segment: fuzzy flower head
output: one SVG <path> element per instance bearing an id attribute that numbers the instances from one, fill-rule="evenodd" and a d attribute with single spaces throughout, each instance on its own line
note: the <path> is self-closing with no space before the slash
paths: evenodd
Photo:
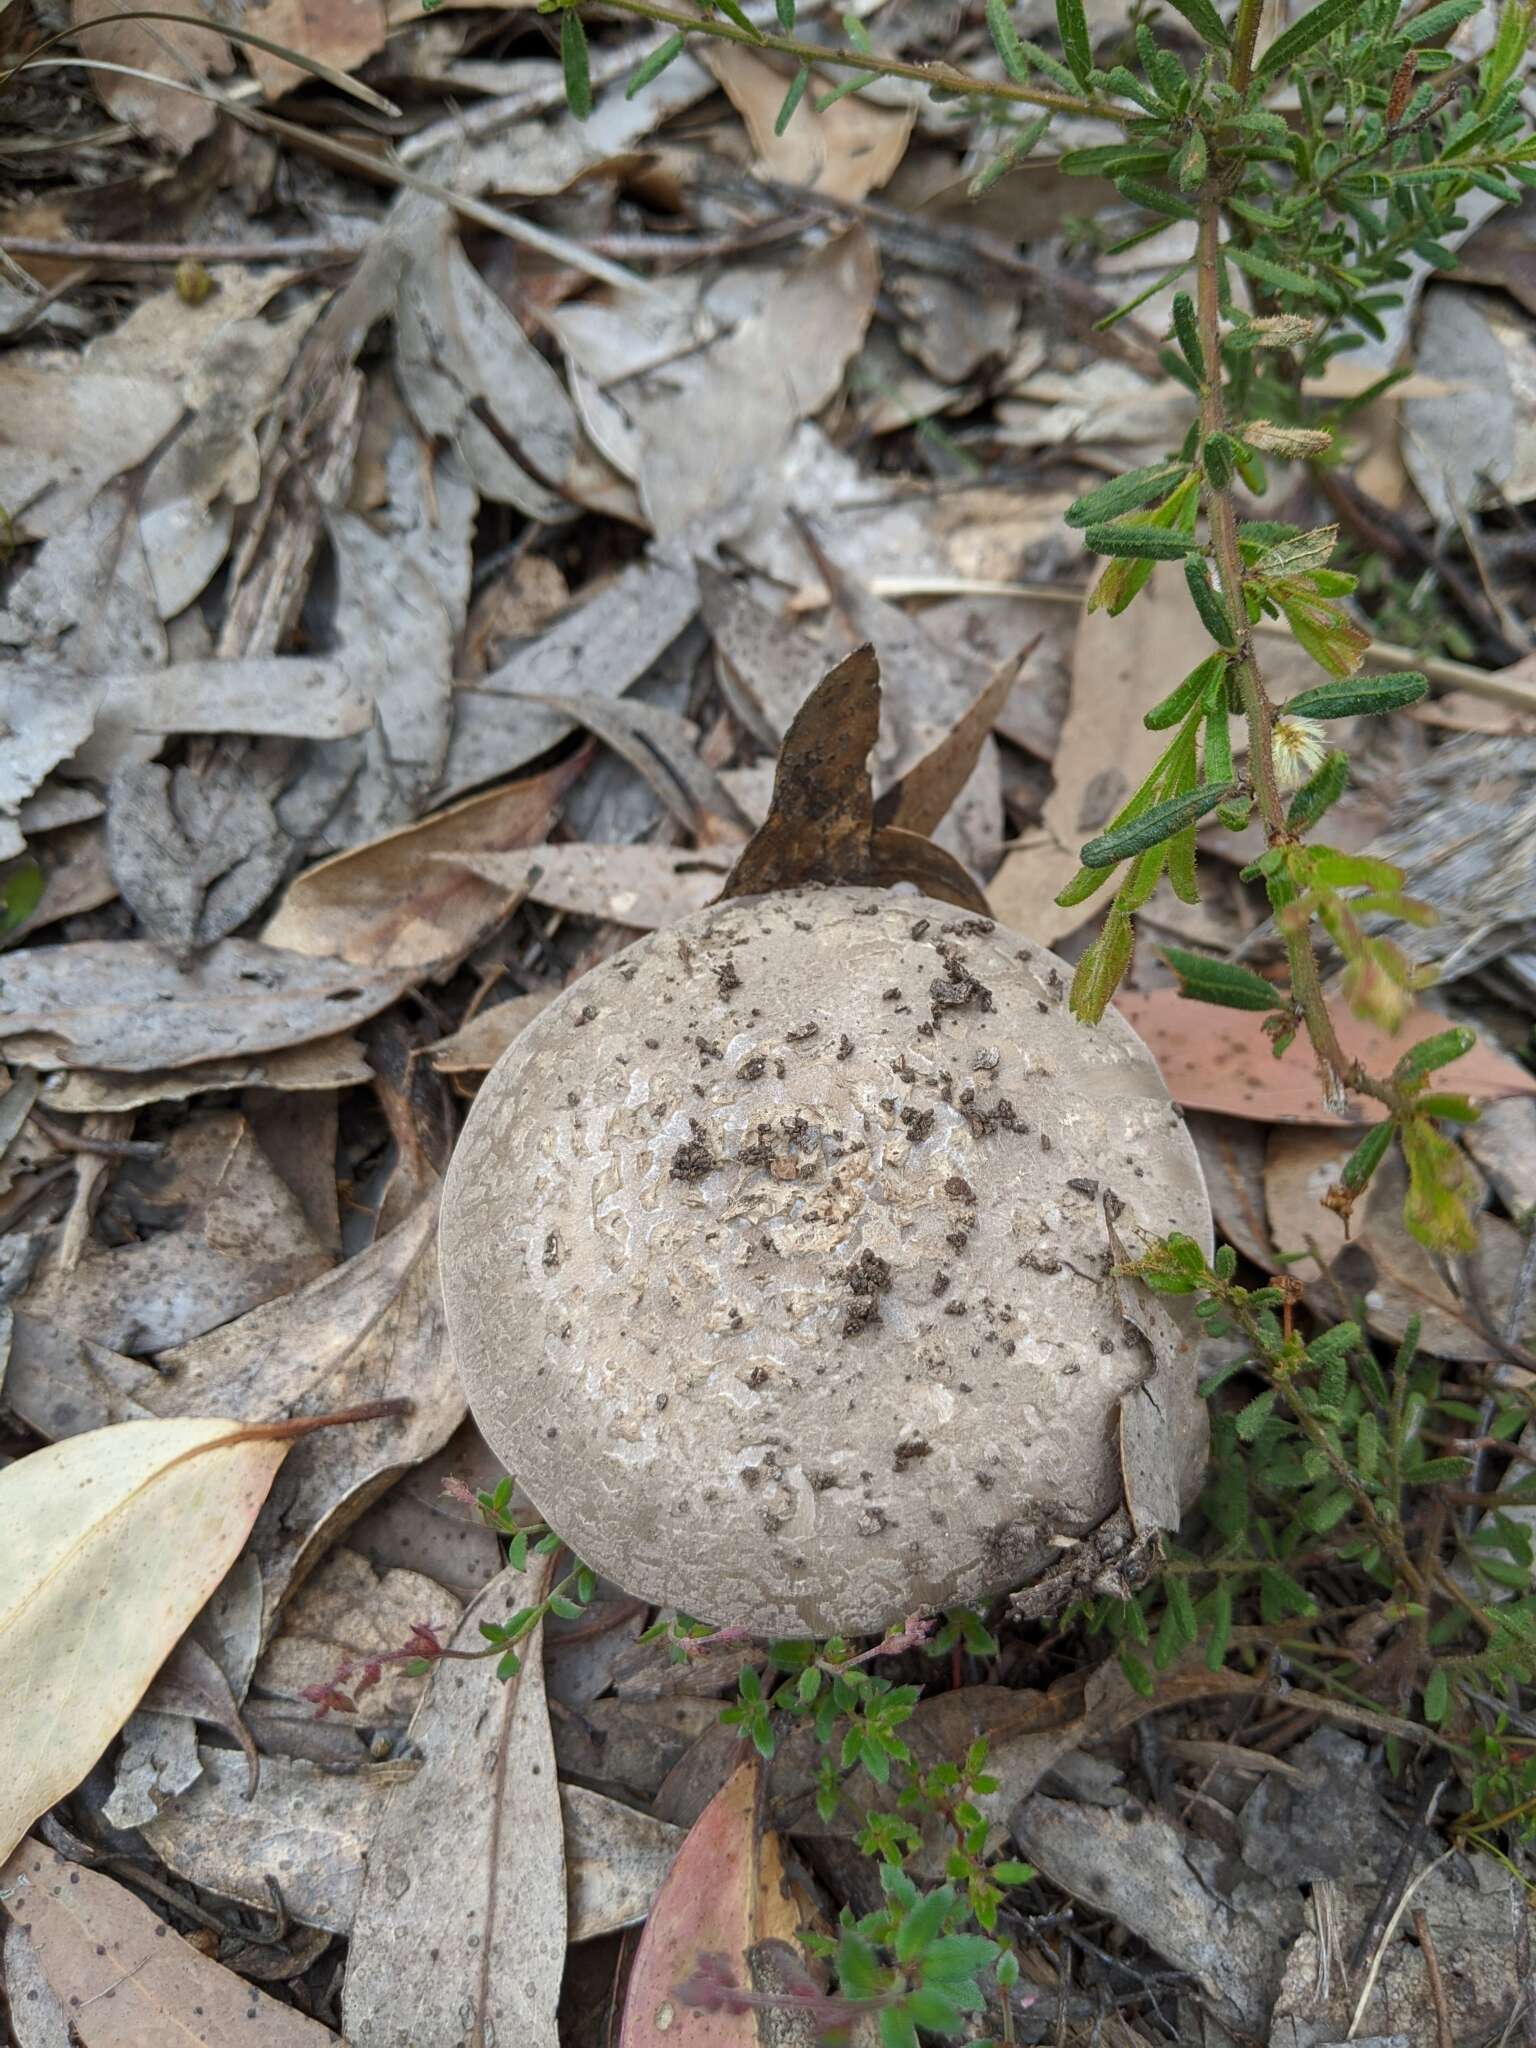
<path id="1" fill-rule="evenodd" d="M 1303 784 L 1322 763 L 1328 751 L 1325 728 L 1321 722 L 1301 715 L 1281 714 L 1272 727 L 1272 745 L 1278 780 L 1282 788 L 1293 789 Z"/>

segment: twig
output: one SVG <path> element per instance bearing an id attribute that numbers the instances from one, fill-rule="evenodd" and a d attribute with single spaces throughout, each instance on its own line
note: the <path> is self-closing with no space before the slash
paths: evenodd
<path id="1" fill-rule="evenodd" d="M 1427 1917 L 1422 1910 L 1415 1910 L 1412 1916 L 1412 1926 L 1423 1957 L 1436 2019 L 1437 2048 L 1455 2048 L 1448 2006 L 1435 1948 Z"/>
<path id="2" fill-rule="evenodd" d="M 1425 1840 L 1440 1799 L 1451 1778 L 1448 1769 L 1434 1784 L 1418 1816 L 1401 1844 L 1385 1887 L 1357 1942 L 1350 1960 L 1351 1971 L 1359 1968 L 1391 1912 L 1391 1923 L 1395 1925 L 1411 1888 L 1405 1889 L 1413 1859 Z M 1357 2024 L 1364 2007 L 1364 1998 L 1354 2017 Z"/>
<path id="3" fill-rule="evenodd" d="M 1353 2039 L 1359 2029 L 1366 2007 L 1373 1992 L 1382 1961 L 1411 1898 L 1429 1876 L 1454 1854 L 1455 1850 L 1447 1850 L 1429 1864 L 1415 1877 L 1402 1896 L 1373 1955 L 1345 2040 Z"/>
<path id="4" fill-rule="evenodd" d="M 29 1119 L 57 1149 L 63 1152 L 88 1155 L 108 1159 L 130 1159 L 153 1160 L 163 1156 L 166 1148 L 162 1142 L 122 1140 L 94 1136 L 69 1129 L 35 1105 L 29 1112 Z"/>
<path id="5" fill-rule="evenodd" d="M 95 241 L 8 235 L 0 238 L 0 250 L 14 256 L 86 263 L 172 265 L 188 260 L 205 263 L 307 262 L 348 263 L 363 255 L 363 247 L 318 237 L 182 244 L 122 241 Z"/>

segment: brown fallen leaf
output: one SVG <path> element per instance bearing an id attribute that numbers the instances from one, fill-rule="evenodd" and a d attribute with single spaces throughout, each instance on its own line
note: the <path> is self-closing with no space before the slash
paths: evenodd
<path id="1" fill-rule="evenodd" d="M 128 1890 L 103 1874 L 73 1864 L 36 1839 L 28 1836 L 0 1870 L 0 1907 L 17 1927 L 25 1927 L 37 1963 L 69 2013 L 71 2029 L 83 2048 L 146 2048 L 149 2043 L 185 2042 L 203 2048 L 227 2048 L 259 2038 L 263 2048 L 334 2048 L 336 2035 L 292 2006 L 274 1999 L 193 1947 Z"/>
<path id="2" fill-rule="evenodd" d="M 343 1032 L 392 1003 L 410 983 L 410 974 L 379 966 L 361 966 L 243 939 L 224 939 L 182 972 L 149 940 L 85 941 L 28 949 L 8 956 L 3 964 L 7 1006 L 0 1023 L 6 1056 L 42 1068 L 92 1068 L 131 1073 L 266 1052 Z"/>
<path id="3" fill-rule="evenodd" d="M 332 954 L 360 969 L 433 970 L 460 958 L 504 916 L 517 893 L 430 857 L 439 854 L 504 852 L 538 841 L 547 831 L 559 799 L 584 769 L 591 751 L 583 747 L 569 759 L 514 784 L 463 801 L 416 824 L 325 860 L 294 878 L 264 931 L 265 943 L 301 954 Z"/>
<path id="4" fill-rule="evenodd" d="M 1144 729 L 1142 715 L 1209 652 L 1209 640 L 1189 606 L 1182 578 L 1158 569 L 1136 604 L 1134 619 L 1112 618 L 1104 610 L 1082 613 L 1073 650 L 1071 698 L 1054 755 L 1055 782 L 1038 831 L 1007 856 L 989 886 L 988 895 L 1001 922 L 1041 943 L 1050 946 L 1098 913 L 1097 899 L 1063 910 L 1053 900 L 1078 871 L 1080 845 L 1102 829 L 1150 769 L 1166 743 L 1164 735 Z M 1106 749 L 1106 734 L 1114 734 L 1114 748 Z"/>
<path id="5" fill-rule="evenodd" d="M 1185 1121 L 1199 1153 L 1219 1236 L 1266 1271 L 1273 1266 L 1274 1253 L 1268 1230 L 1264 1186 L 1266 1127 L 1254 1120 L 1190 1111 Z"/>
<path id="6" fill-rule="evenodd" d="M 568 1929 L 563 1821 L 543 1685 L 540 1636 L 537 1629 L 519 1645 L 520 1669 L 509 1681 L 498 1679 L 492 1662 L 441 1663 L 410 1731 L 424 1765 L 411 1781 L 395 1788 L 369 1852 L 365 1882 L 352 1934 L 342 2008 L 345 2031 L 357 2048 L 419 2048 L 424 2040 L 504 2040 L 533 2048 L 557 2048 L 556 2011 Z M 550 1580 L 555 1560 L 542 1558 L 530 1574 L 503 1572 L 468 1610 L 456 1644 L 480 1647 L 479 1623 L 540 1599 Z"/>
<path id="7" fill-rule="evenodd" d="M 40 1265 L 19 1303 L 32 1316 L 124 1352 L 155 1353 L 185 1341 L 329 1270 L 331 1255 L 316 1238 L 297 1200 L 266 1159 L 243 1116 L 224 1110 L 187 1122 L 174 1131 L 161 1160 L 129 1163 L 118 1176 L 118 1193 L 153 1224 L 156 1215 L 181 1219 L 178 1228 L 149 1228 L 140 1239 L 112 1247 L 94 1241 L 67 1271 L 56 1257 Z"/>
<path id="8" fill-rule="evenodd" d="M 890 825 L 877 829 L 871 843 L 868 879 L 873 885 L 889 887 L 899 882 L 911 883 L 925 895 L 989 917 L 991 913 L 987 897 L 955 856 L 926 836 Z"/>
<path id="9" fill-rule="evenodd" d="M 244 1723 L 228 1677 L 217 1661 L 191 1631 L 174 1648 L 141 1701 L 140 1711 L 182 1717 L 219 1728 L 239 1744 L 247 1766 L 247 1794 L 253 1794 L 259 1778 L 259 1761 L 254 1742 Z"/>
<path id="10" fill-rule="evenodd" d="M 398 1480 L 347 1532 L 347 1544 L 367 1558 L 377 1572 L 399 1567 L 421 1573 L 449 1589 L 462 1604 L 474 1597 L 501 1570 L 501 1543 L 476 1509 L 445 1489 L 449 1478 L 472 1491 L 492 1490 L 503 1475 L 503 1467 L 485 1443 L 472 1418 L 466 1418 L 437 1453 Z"/>
<path id="11" fill-rule="evenodd" d="M 814 76 L 794 119 L 780 130 L 777 121 L 792 74 L 741 46 L 722 43 L 701 47 L 700 55 L 744 120 L 756 155 L 754 174 L 845 201 L 858 201 L 887 183 L 901 163 L 915 120 L 915 107 L 885 108 L 856 97 L 844 97 L 818 113 L 815 103 L 825 88 Z"/>
<path id="12" fill-rule="evenodd" d="M 297 1093 L 315 1092 L 370 1082 L 374 1077 L 358 1041 L 345 1033 L 249 1057 L 211 1060 L 173 1069 L 150 1068 L 130 1075 L 89 1070 L 55 1071 L 46 1077 L 41 1100 L 46 1110 L 70 1115 L 123 1111 L 159 1101 L 184 1100 L 198 1093 L 237 1088 L 258 1088 Z"/>
<path id="13" fill-rule="evenodd" d="M 1153 1051 L 1169 1093 L 1184 1107 L 1268 1122 L 1328 1125 L 1382 1120 L 1382 1106 L 1361 1098 L 1349 1119 L 1326 1112 L 1310 1046 L 1303 1035 L 1276 1061 L 1260 1013 L 1235 1011 L 1185 999 L 1173 989 L 1141 994 L 1123 993 L 1116 1005 Z M 1408 1048 L 1446 1029 L 1445 1016 L 1421 1006 L 1411 1012 L 1399 1033 L 1392 1037 L 1339 1008 L 1335 1020 L 1343 1053 L 1377 1073 L 1389 1070 Z M 1444 1085 L 1482 1101 L 1536 1093 L 1536 1077 L 1481 1039 L 1471 1052 L 1444 1071 Z"/>
<path id="14" fill-rule="evenodd" d="M 569 715 L 624 758 L 645 779 L 682 829 L 708 839 L 744 837 L 747 821 L 725 787 L 696 753 L 697 727 L 679 714 L 635 697 L 610 698 L 590 691 L 528 694 L 532 700 Z"/>
<path id="15" fill-rule="evenodd" d="M 445 855 L 512 893 L 579 915 L 608 920 L 640 930 L 652 930 L 671 923 L 712 901 L 720 892 L 729 863 L 710 853 L 642 844 L 609 846 L 589 844 L 539 845 L 518 854 Z"/>
<path id="16" fill-rule="evenodd" d="M 453 1033 L 425 1050 L 436 1071 L 446 1074 L 488 1072 L 523 1028 L 553 1000 L 557 990 L 520 995 L 482 1010 Z"/>
<path id="17" fill-rule="evenodd" d="M 211 29 L 203 30 L 182 22 L 117 20 L 124 10 L 112 0 L 73 0 L 72 15 L 82 53 L 91 59 L 196 84 L 233 69 L 228 41 Z M 213 102 L 136 77 L 93 70 L 90 80 L 109 113 L 129 127 L 166 144 L 181 156 L 211 132 L 219 115 Z"/>
<path id="18" fill-rule="evenodd" d="M 653 1905 L 629 1976 L 619 2048 L 649 2048 L 675 2024 L 693 2048 L 760 2048 L 756 2013 L 690 2009 L 679 1997 L 679 1987 L 696 1976 L 704 1957 L 721 1957 L 735 1984 L 767 1992 L 789 1988 L 788 1971 L 806 1969 L 796 1938 L 802 1926 L 814 1920 L 814 1908 L 799 1894 L 786 1868 L 779 1837 L 765 1824 L 763 1764 L 755 1755 L 740 1765 L 692 1826 Z M 798 2043 L 798 2031 L 785 2039 Z"/>
<path id="19" fill-rule="evenodd" d="M 383 0 L 268 0 L 259 17 L 263 36 L 342 72 L 351 72 L 384 47 L 387 23 Z M 275 99 L 306 82 L 311 75 L 298 66 L 250 45 L 246 57 L 268 100 Z"/>

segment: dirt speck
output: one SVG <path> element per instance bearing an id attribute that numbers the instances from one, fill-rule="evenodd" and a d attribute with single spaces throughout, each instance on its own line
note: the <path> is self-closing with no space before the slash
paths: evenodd
<path id="1" fill-rule="evenodd" d="M 700 1181 L 716 1168 L 717 1162 L 711 1152 L 702 1127 L 696 1119 L 690 1119 L 692 1136 L 679 1147 L 673 1157 L 669 1171 L 671 1179 L 687 1183 Z"/>
<path id="2" fill-rule="evenodd" d="M 901 1111 L 900 1118 L 912 1143 L 920 1143 L 927 1139 L 933 1131 L 935 1119 L 932 1109 L 920 1109 L 909 1106 Z"/>
<path id="3" fill-rule="evenodd" d="M 892 1283 L 892 1275 L 889 1263 L 866 1247 L 845 1270 L 845 1278 L 850 1289 L 856 1296 L 873 1296 L 888 1291 Z"/>
<path id="4" fill-rule="evenodd" d="M 733 960 L 728 957 L 716 971 L 716 984 L 719 995 L 723 998 L 728 997 L 742 986 L 741 978 Z"/>

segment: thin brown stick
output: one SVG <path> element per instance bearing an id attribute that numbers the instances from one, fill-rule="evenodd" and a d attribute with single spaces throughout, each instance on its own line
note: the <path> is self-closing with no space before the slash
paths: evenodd
<path id="1" fill-rule="evenodd" d="M 1416 1909 L 1412 1915 L 1412 1926 L 1423 1958 L 1436 2020 L 1437 2048 L 1454 2048 L 1451 2020 L 1435 1947 L 1427 1917 L 1423 1911 Z"/>
<path id="2" fill-rule="evenodd" d="M 166 1148 L 162 1142 L 119 1140 L 93 1136 L 81 1131 L 75 1131 L 60 1123 L 35 1105 L 29 1112 L 29 1119 L 59 1151 L 111 1159 L 130 1159 L 153 1160 L 162 1157 Z"/>
<path id="3" fill-rule="evenodd" d="M 183 261 L 253 263 L 262 261 L 344 263 L 354 261 L 364 253 L 364 247 L 316 237 L 224 242 L 163 243 L 124 241 L 96 241 L 8 235 L 0 238 L 0 249 L 11 256 L 88 263 L 123 263 L 155 266 L 174 265 Z"/>

